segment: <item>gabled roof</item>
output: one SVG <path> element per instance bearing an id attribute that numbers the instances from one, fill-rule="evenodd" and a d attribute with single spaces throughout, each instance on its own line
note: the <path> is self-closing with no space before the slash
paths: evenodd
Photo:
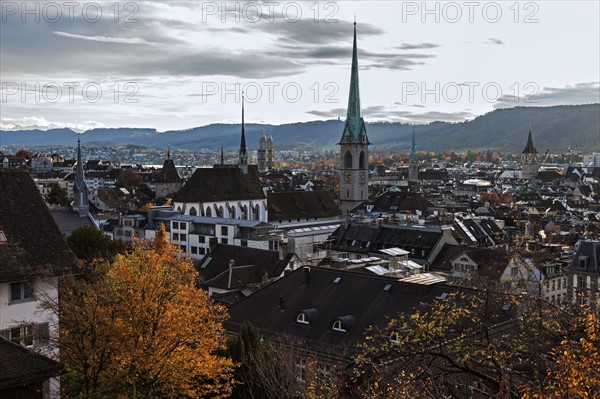
<path id="1" fill-rule="evenodd" d="M 316 350 L 329 353 L 339 358 L 348 359 L 354 352 L 355 344 L 363 340 L 368 327 L 372 325 L 385 327 L 390 319 L 401 313 L 412 313 L 424 303 L 430 302 L 444 293 L 451 293 L 459 289 L 439 284 L 423 285 L 400 282 L 396 279 L 366 274 L 315 267 L 298 269 L 232 306 L 229 310 L 230 319 L 224 323 L 229 331 L 237 331 L 246 320 L 256 325 L 267 338 L 270 334 L 283 336 L 286 342 L 292 345 L 296 343 L 303 349 Z M 310 312 L 309 324 L 297 323 L 296 318 L 300 312 Z M 332 324 L 338 320 L 344 322 L 345 332 L 332 330 Z"/>
<path id="2" fill-rule="evenodd" d="M 0 169 L 0 227 L 7 239 L 7 243 L 0 243 L 0 282 L 15 281 L 51 276 L 59 276 L 69 274 L 75 271 L 77 267 L 77 260 L 65 241 L 30 175 L 25 171 L 6 169 Z"/>
<path id="3" fill-rule="evenodd" d="M 174 201 L 188 203 L 192 202 L 195 203 L 257 199 L 264 199 L 265 196 L 261 186 L 257 171 L 255 166 L 249 166 L 247 174 L 244 174 L 237 166 L 227 167 L 217 167 L 211 168 L 198 168 L 188 181 L 174 197 Z"/>
<path id="4" fill-rule="evenodd" d="M 579 271 L 593 274 L 600 275 L 600 241 L 584 240 L 585 241 L 580 241 L 578 249 L 569 266 L 572 272 L 577 272 Z M 587 261 L 583 261 L 583 257 L 587 257 Z"/>
<path id="5" fill-rule="evenodd" d="M 269 221 L 304 219 L 308 218 L 337 217 L 339 212 L 332 192 L 327 190 L 322 191 L 297 191 L 268 193 L 267 200 Z"/>
<path id="6" fill-rule="evenodd" d="M 57 376 L 62 367 L 60 363 L 12 342 L 0 337 L 0 390 L 35 383 L 40 383 L 50 378 Z"/>
<path id="7" fill-rule="evenodd" d="M 418 210 L 425 215 L 428 213 L 428 208 L 433 206 L 433 204 L 420 194 L 411 192 L 386 192 L 373 201 L 374 206 L 372 212 L 375 213 L 392 213 L 409 212 L 413 213 Z"/>
<path id="8" fill-rule="evenodd" d="M 291 253 L 280 260 L 278 251 L 271 251 L 231 245 L 218 244 L 211 253 L 207 255 L 197 263 L 197 268 L 201 281 L 201 285 L 227 289 L 240 289 L 249 285 L 263 282 L 263 278 L 271 279 L 280 276 L 295 255 Z M 230 261 L 233 261 L 233 267 L 230 274 Z"/>

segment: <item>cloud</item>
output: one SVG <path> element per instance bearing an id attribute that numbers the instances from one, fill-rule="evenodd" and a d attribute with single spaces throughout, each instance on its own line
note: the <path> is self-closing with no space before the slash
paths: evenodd
<path id="1" fill-rule="evenodd" d="M 159 44 L 149 42 L 142 38 L 121 38 L 117 37 L 95 36 L 90 36 L 68 33 L 69 32 L 54 31 L 53 33 L 57 35 L 71 38 L 92 41 L 108 43 L 129 44 Z"/>
<path id="2" fill-rule="evenodd" d="M 527 86 L 523 85 L 523 90 L 527 95 L 517 97 L 510 95 L 504 95 L 500 97 L 494 105 L 494 108 L 508 108 L 516 106 L 540 106 L 563 105 L 572 105 L 581 104 L 600 103 L 600 82 L 584 82 L 559 88 L 555 87 L 546 87 L 540 90 L 536 83 L 531 83 Z"/>
<path id="3" fill-rule="evenodd" d="M 438 111 L 416 112 L 408 111 L 404 111 L 377 105 L 363 108 L 363 116 L 367 122 L 379 121 L 413 123 L 429 123 L 437 121 L 454 122 L 461 122 L 476 116 L 477 115 L 468 110 L 448 112 Z M 343 108 L 335 108 L 328 111 L 314 110 L 306 112 L 309 114 L 324 118 L 330 119 L 340 117 L 341 119 L 345 118 L 346 110 Z"/>
<path id="4" fill-rule="evenodd" d="M 436 48 L 441 46 L 439 44 L 427 43 L 419 43 L 413 44 L 405 43 L 397 47 L 398 49 L 405 50 L 426 49 Z"/>
<path id="5" fill-rule="evenodd" d="M 488 38 L 488 41 L 483 43 L 486 44 L 492 44 L 501 45 L 505 43 L 499 39 L 495 38 Z"/>

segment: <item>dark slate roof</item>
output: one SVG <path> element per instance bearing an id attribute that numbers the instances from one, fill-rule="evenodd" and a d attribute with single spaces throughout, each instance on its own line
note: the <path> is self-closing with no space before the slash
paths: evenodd
<path id="1" fill-rule="evenodd" d="M 0 337 L 0 390 L 24 385 L 34 383 L 40 383 L 52 377 L 57 376 L 62 366 L 60 363 L 32 351 L 20 345 L 18 345 Z"/>
<path id="2" fill-rule="evenodd" d="M 498 248 L 483 248 L 471 247 L 463 245 L 456 246 L 452 245 L 446 245 L 437 260 L 431 267 L 434 270 L 452 271 L 452 262 L 457 258 L 466 255 L 474 261 L 478 265 L 477 274 L 484 277 L 495 280 L 499 279 L 511 260 L 509 253 L 506 250 Z"/>
<path id="3" fill-rule="evenodd" d="M 374 206 L 372 212 L 377 213 L 377 212 L 390 213 L 410 212 L 413 213 L 417 210 L 421 211 L 423 215 L 428 215 L 428 207 L 433 207 L 433 204 L 420 194 L 411 192 L 386 192 L 373 201 Z"/>
<path id="4" fill-rule="evenodd" d="M 178 183 L 184 181 L 179 175 L 176 168 L 173 159 L 165 159 L 163 165 L 162 169 L 156 173 L 155 181 L 158 183 Z"/>
<path id="5" fill-rule="evenodd" d="M 20 171 L 8 169 L 0 169 L 0 227 L 7 239 L 7 243 L 0 243 L 0 282 L 13 281 L 36 278 L 47 276 L 59 276 L 74 272 L 77 266 L 76 256 L 70 250 L 29 174 L 25 171 Z"/>
<path id="6" fill-rule="evenodd" d="M 66 236 L 70 236 L 74 230 L 81 226 L 85 225 L 95 227 L 89 217 L 80 217 L 77 213 L 73 211 L 57 210 L 52 210 L 51 214 L 61 233 Z"/>
<path id="7" fill-rule="evenodd" d="M 323 191 L 297 191 L 269 193 L 267 198 L 269 222 L 273 222 L 281 220 L 329 217 L 336 217 L 339 213 L 332 191 L 325 190 Z"/>
<path id="8" fill-rule="evenodd" d="M 181 202 L 204 202 L 225 201 L 255 199 L 264 199 L 265 196 L 261 186 L 256 167 L 253 165 L 248 167 L 248 174 L 244 174 L 238 167 L 234 166 L 228 167 L 198 168 L 188 181 L 174 197 L 174 201 Z"/>
<path id="9" fill-rule="evenodd" d="M 531 131 L 529 131 L 528 138 L 526 146 L 522 152 L 524 154 L 536 154 L 538 153 L 534 146 L 533 147 L 533 143 Z"/>
<path id="10" fill-rule="evenodd" d="M 279 260 L 279 252 L 231 245 L 218 244 L 211 253 L 207 255 L 197 263 L 197 268 L 202 286 L 208 286 L 226 289 L 236 289 L 243 288 L 251 284 L 261 283 L 265 274 L 268 279 L 280 276 L 294 255 L 289 253 L 283 260 Z M 229 264 L 230 260 L 234 260 L 234 266 L 231 275 L 231 284 L 229 283 L 230 279 Z"/>
<path id="11" fill-rule="evenodd" d="M 600 241 L 585 240 L 580 242 L 576 253 L 569 267 L 573 272 L 582 272 L 600 275 Z M 580 262 L 580 258 L 585 256 L 588 258 L 586 267 L 583 267 L 583 263 Z"/>
<path id="12" fill-rule="evenodd" d="M 432 301 L 444 293 L 455 292 L 458 288 L 441 285 L 419 285 L 400 282 L 396 279 L 359 273 L 315 267 L 311 267 L 307 273 L 306 268 L 298 269 L 232 306 L 229 310 L 230 318 L 225 324 L 228 330 L 237 332 L 245 321 L 249 321 L 256 325 L 266 337 L 270 335 L 279 335 L 292 345 L 296 342 L 303 348 L 327 352 L 339 358 L 347 359 L 354 353 L 354 345 L 363 339 L 368 327 L 372 325 L 384 327 L 390 319 L 401 313 L 412 313 L 424 303 Z M 305 311 L 313 320 L 308 324 L 300 324 L 295 321 L 300 311 Z M 335 320 L 345 320 L 347 332 L 333 331 L 331 327 Z"/>

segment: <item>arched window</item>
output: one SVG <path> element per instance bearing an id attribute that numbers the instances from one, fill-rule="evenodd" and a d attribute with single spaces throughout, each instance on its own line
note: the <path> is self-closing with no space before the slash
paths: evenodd
<path id="1" fill-rule="evenodd" d="M 235 219 L 236 217 L 236 210 L 235 206 L 231 206 L 230 209 L 230 218 Z"/>
<path id="2" fill-rule="evenodd" d="M 351 169 L 352 167 L 352 155 L 350 151 L 348 151 L 345 153 L 344 160 L 344 165 L 345 169 Z"/>
<path id="3" fill-rule="evenodd" d="M 365 154 L 362 150 L 359 156 L 359 169 L 364 169 L 365 167 Z"/>
<path id="4" fill-rule="evenodd" d="M 309 324 L 308 318 L 306 314 L 302 312 L 301 312 L 297 315 L 296 320 L 297 322 L 303 324 Z"/>
<path id="5" fill-rule="evenodd" d="M 212 217 L 212 210 L 210 206 L 209 205 L 206 209 L 206 217 Z"/>
<path id="6" fill-rule="evenodd" d="M 252 219 L 255 220 L 259 220 L 260 209 L 258 204 L 253 207 L 253 215 Z"/>
<path id="7" fill-rule="evenodd" d="M 215 209 L 217 216 L 217 217 L 221 218 L 224 217 L 224 211 L 222 206 L 220 206 L 217 208 L 215 204 Z"/>
<path id="8" fill-rule="evenodd" d="M 332 330 L 335 331 L 342 332 L 346 332 L 346 329 L 343 322 L 340 320 L 335 320 L 332 326 Z"/>
<path id="9" fill-rule="evenodd" d="M 197 211 L 195 207 L 191 207 L 189 213 L 189 215 L 193 216 L 197 216 Z"/>

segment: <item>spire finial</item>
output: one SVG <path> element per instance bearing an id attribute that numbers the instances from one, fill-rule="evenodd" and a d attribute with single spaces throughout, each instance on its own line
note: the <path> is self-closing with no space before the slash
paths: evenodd
<path id="1" fill-rule="evenodd" d="M 356 13 L 354 13 L 354 25 L 356 28 Z"/>
<path id="2" fill-rule="evenodd" d="M 167 159 L 170 159 L 170 149 L 168 146 L 167 153 Z"/>

